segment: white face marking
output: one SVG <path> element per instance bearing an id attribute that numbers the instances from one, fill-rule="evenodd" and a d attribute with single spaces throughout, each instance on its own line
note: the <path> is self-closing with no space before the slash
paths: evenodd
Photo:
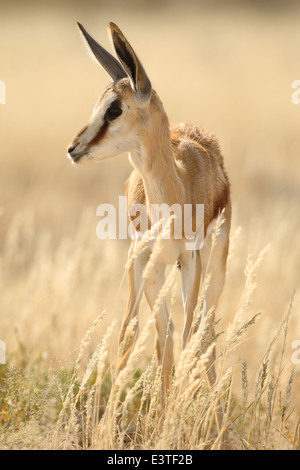
<path id="1" fill-rule="evenodd" d="M 75 164 L 85 165 L 99 162 L 106 159 L 112 158 L 125 152 L 136 151 L 139 145 L 138 133 L 135 124 L 135 117 L 131 108 L 125 100 L 125 96 L 121 97 L 114 90 L 109 89 L 100 99 L 94 108 L 85 130 L 78 134 L 71 145 L 76 147 L 68 156 Z M 122 113 L 114 119 L 106 119 L 105 115 L 108 109 L 114 101 L 119 101 L 122 109 Z"/>
<path id="2" fill-rule="evenodd" d="M 112 92 L 107 97 L 100 105 L 97 103 L 89 120 L 88 127 L 86 131 L 82 136 L 82 144 L 86 145 L 95 137 L 104 123 L 104 116 L 106 111 L 110 106 L 117 98 L 116 93 Z"/>
<path id="3" fill-rule="evenodd" d="M 97 136 L 105 124 L 105 120 L 104 117 L 107 110 L 114 101 L 118 100 L 118 96 L 115 92 L 111 91 L 104 99 L 96 104 L 94 108 L 85 131 L 80 134 L 75 138 L 74 143 L 76 143 L 76 149 L 72 154 L 68 153 L 68 158 L 70 158 L 73 163 L 82 165 L 99 161 L 113 156 L 118 153 L 114 147 L 114 139 L 105 139 L 98 145 L 96 141 L 94 146 L 90 144 Z M 108 124 L 107 129 L 112 128 L 116 124 L 113 122 Z M 99 156 L 99 150 L 101 150 L 101 154 Z"/>

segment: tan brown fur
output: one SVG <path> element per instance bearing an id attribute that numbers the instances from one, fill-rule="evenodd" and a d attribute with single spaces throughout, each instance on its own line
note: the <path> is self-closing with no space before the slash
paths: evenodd
<path id="1" fill-rule="evenodd" d="M 188 123 L 171 124 L 170 131 L 174 160 L 178 167 L 178 171 L 185 189 L 184 201 L 179 201 L 184 204 L 204 204 L 205 210 L 205 235 L 209 223 L 219 215 L 228 204 L 230 199 L 230 189 L 228 177 L 224 168 L 223 157 L 217 140 L 215 136 L 204 129 Z M 145 188 L 141 174 L 134 168 L 126 184 L 126 192 L 128 200 L 128 208 L 135 204 L 145 204 L 146 200 Z M 164 174 L 166 186 L 170 184 L 169 177 L 169 173 Z M 134 220 L 133 216 L 130 220 Z"/>

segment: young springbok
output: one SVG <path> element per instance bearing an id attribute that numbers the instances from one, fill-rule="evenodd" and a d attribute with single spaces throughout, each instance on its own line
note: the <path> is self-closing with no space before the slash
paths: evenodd
<path id="1" fill-rule="evenodd" d="M 198 301 L 201 274 L 209 272 L 210 282 L 204 293 L 203 316 L 214 311 L 224 285 L 229 238 L 231 215 L 230 188 L 218 142 L 214 136 L 195 126 L 183 123 L 170 127 L 167 115 L 157 94 L 152 88 L 151 83 L 140 61 L 129 43 L 117 26 L 110 22 L 109 30 L 118 60 L 109 53 L 92 38 L 79 23 L 79 28 L 97 60 L 113 80 L 97 103 L 88 124 L 74 138 L 68 150 L 68 156 L 74 164 L 88 165 L 127 152 L 134 169 L 127 183 L 128 206 L 135 204 L 145 204 L 151 220 L 151 205 L 156 204 L 180 205 L 191 204 L 194 210 L 196 204 L 204 204 L 204 242 L 201 249 L 186 250 L 186 238 L 178 239 L 174 236 L 164 242 L 156 260 L 152 276 L 143 279 L 143 272 L 151 255 L 151 245 L 145 250 L 136 251 L 141 239 L 133 241 L 129 253 L 128 284 L 129 291 L 127 308 L 120 334 L 120 344 L 125 340 L 128 323 L 135 324 L 135 338 L 138 330 L 137 318 L 142 291 L 152 309 L 164 283 L 166 265 L 176 263 L 181 268 L 184 311 L 184 328 L 181 345 L 185 346 L 191 334 L 194 314 Z M 173 326 L 168 314 L 166 302 L 162 301 L 156 314 L 157 340 L 157 353 L 162 369 L 164 387 L 170 387 L 173 362 Z M 222 219 L 216 246 L 211 251 L 213 227 L 219 215 Z M 215 351 L 207 367 L 208 378 L 211 385 L 215 382 Z M 125 363 L 133 344 L 133 339 L 124 353 L 121 363 Z M 212 313 L 210 334 L 214 336 Z"/>

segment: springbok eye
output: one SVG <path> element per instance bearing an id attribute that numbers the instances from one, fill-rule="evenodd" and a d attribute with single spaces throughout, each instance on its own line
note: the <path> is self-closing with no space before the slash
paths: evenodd
<path id="1" fill-rule="evenodd" d="M 105 114 L 104 119 L 107 121 L 112 121 L 119 117 L 122 113 L 122 110 L 120 106 L 120 102 L 118 101 L 114 101 L 107 110 Z"/>

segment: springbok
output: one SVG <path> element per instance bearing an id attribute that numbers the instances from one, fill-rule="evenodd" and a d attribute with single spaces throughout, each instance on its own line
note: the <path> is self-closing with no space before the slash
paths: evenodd
<path id="1" fill-rule="evenodd" d="M 82 25 L 78 25 L 89 47 L 100 64 L 112 78 L 112 83 L 105 91 L 97 103 L 88 124 L 74 138 L 68 150 L 68 156 L 74 164 L 88 165 L 128 151 L 130 161 L 134 168 L 127 183 L 128 206 L 135 204 L 145 204 L 150 218 L 152 204 L 179 204 L 182 208 L 186 203 L 194 207 L 198 204 L 204 204 L 204 243 L 200 249 L 186 250 L 186 240 L 173 237 L 164 241 L 163 248 L 156 260 L 153 275 L 143 280 L 143 272 L 151 255 L 151 245 L 136 256 L 139 241 L 133 241 L 129 252 L 128 285 L 128 303 L 119 338 L 120 345 L 124 340 L 127 327 L 132 320 L 136 319 L 134 337 L 124 354 L 124 364 L 138 332 L 137 316 L 143 290 L 152 310 L 164 283 L 166 265 L 176 263 L 181 267 L 184 314 L 184 328 L 182 336 L 182 345 L 184 349 L 191 334 L 194 314 L 198 300 L 201 276 L 209 270 L 211 282 L 204 292 L 203 315 L 214 311 L 223 288 L 225 277 L 231 218 L 230 188 L 218 142 L 213 135 L 198 127 L 184 123 L 170 126 L 166 112 L 141 63 L 131 46 L 115 23 L 109 23 L 109 30 L 118 60 L 97 43 L 87 32 Z M 157 338 L 156 344 L 158 360 L 162 368 L 164 388 L 170 386 L 173 363 L 173 326 L 168 314 L 166 302 L 162 301 L 156 316 Z M 217 244 L 211 254 L 213 228 L 219 215 L 222 219 Z M 207 367 L 209 382 L 212 386 L 216 379 L 214 364 L 216 355 L 214 351 Z M 210 334 L 214 336 L 212 313 Z"/>

